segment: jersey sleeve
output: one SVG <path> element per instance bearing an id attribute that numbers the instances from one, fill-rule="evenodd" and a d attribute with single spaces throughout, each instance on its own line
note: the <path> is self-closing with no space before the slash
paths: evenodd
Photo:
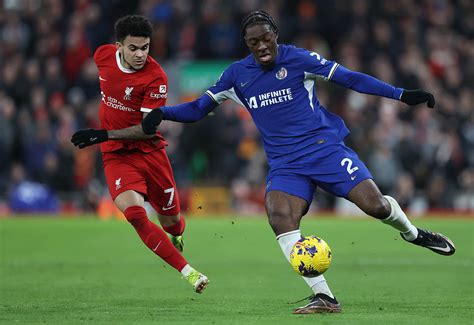
<path id="1" fill-rule="evenodd" d="M 99 58 L 102 51 L 103 50 L 103 46 L 99 46 L 95 51 L 93 57 L 94 61 L 98 62 L 97 61 L 98 57 Z"/>
<path id="2" fill-rule="evenodd" d="M 326 59 L 317 53 L 301 49 L 300 55 L 302 55 L 305 73 L 308 74 L 321 77 L 326 80 L 334 82 L 342 86 L 362 93 L 376 95 L 399 100 L 403 91 L 403 88 L 397 88 L 373 77 L 362 73 L 352 71 L 344 67 L 333 61 L 326 60 Z"/>
<path id="3" fill-rule="evenodd" d="M 326 59 L 318 53 L 310 51 L 303 49 L 299 49 L 299 59 L 302 60 L 304 70 L 306 73 L 314 75 L 316 77 L 320 77 L 326 80 L 331 80 L 339 64 L 334 61 L 331 61 Z"/>
<path id="4" fill-rule="evenodd" d="M 206 93 L 194 101 L 181 104 L 175 106 L 163 107 L 161 109 L 163 113 L 163 118 L 166 120 L 189 123 L 198 121 L 203 118 L 219 105 Z"/>
<path id="5" fill-rule="evenodd" d="M 99 47 L 95 50 L 93 57 L 95 63 L 98 68 L 100 68 L 101 64 L 101 60 L 103 56 L 103 53 L 105 49 L 106 45 L 103 45 Z"/>
<path id="6" fill-rule="evenodd" d="M 209 88 L 205 93 L 212 98 L 217 104 L 221 104 L 223 102 L 228 99 L 232 99 L 237 103 L 244 106 L 242 102 L 238 97 L 235 90 L 235 80 L 233 71 L 234 65 L 231 65 L 223 72 L 217 81 L 216 84 Z"/>
<path id="7" fill-rule="evenodd" d="M 168 87 L 167 78 L 165 74 L 160 74 L 157 78 L 152 81 L 145 90 L 143 103 L 140 111 L 147 113 L 156 108 L 160 107 L 165 106 L 167 98 Z"/>
<path id="8" fill-rule="evenodd" d="M 233 73 L 233 67 L 231 64 L 221 75 L 215 84 L 209 88 L 206 92 L 197 99 L 191 102 L 180 104 L 175 106 L 165 107 L 162 108 L 164 119 L 169 120 L 188 123 L 191 122 L 195 122 L 203 118 L 221 103 L 228 99 L 231 99 L 243 106 L 242 102 L 238 97 L 234 89 L 235 89 Z"/>
<path id="9" fill-rule="evenodd" d="M 400 100 L 402 94 L 405 89 L 395 87 L 376 78 L 366 74 L 354 71 L 348 69 L 343 66 L 339 66 L 337 70 L 332 79 L 336 83 L 342 86 L 356 91 L 362 93 L 380 96 L 389 98 L 397 100 Z"/>

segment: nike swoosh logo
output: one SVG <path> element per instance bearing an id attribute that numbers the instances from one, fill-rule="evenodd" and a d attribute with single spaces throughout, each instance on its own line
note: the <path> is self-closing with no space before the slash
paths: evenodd
<path id="1" fill-rule="evenodd" d="M 351 180 L 355 180 L 356 178 L 356 176 L 352 176 L 351 179 Z"/>
<path id="2" fill-rule="evenodd" d="M 88 140 L 91 142 L 93 142 L 97 140 L 97 137 L 92 137 Z"/>
<path id="3" fill-rule="evenodd" d="M 243 87 L 247 84 L 248 84 L 249 81 L 248 81 L 244 83 L 242 82 L 241 81 L 240 86 Z"/>
<path id="4" fill-rule="evenodd" d="M 99 75 L 99 80 L 103 81 L 107 81 L 107 80 L 103 78 L 100 76 Z"/>
<path id="5" fill-rule="evenodd" d="M 165 210 L 169 210 L 175 207 L 175 205 L 168 207 L 162 207 L 162 210 L 167 211 Z"/>
<path id="6" fill-rule="evenodd" d="M 449 252 L 451 251 L 451 247 L 450 249 L 449 245 L 446 244 L 446 247 L 440 248 L 442 247 L 425 246 L 428 248 L 429 248 L 445 252 Z"/>
<path id="7" fill-rule="evenodd" d="M 153 250 L 155 253 L 156 251 L 160 245 L 162 241 L 161 240 Z"/>

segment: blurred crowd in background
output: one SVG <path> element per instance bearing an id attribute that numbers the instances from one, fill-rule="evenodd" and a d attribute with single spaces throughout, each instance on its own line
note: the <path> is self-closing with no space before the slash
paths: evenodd
<path id="1" fill-rule="evenodd" d="M 70 137 L 78 129 L 91 127 L 98 128 L 99 86 L 97 70 L 92 59 L 93 51 L 102 44 L 114 42 L 113 25 L 117 18 L 132 13 L 146 15 L 155 27 L 150 54 L 164 67 L 170 78 L 168 104 L 175 104 L 189 97 L 180 90 L 180 67 L 189 62 L 216 60 L 234 61 L 249 54 L 239 35 L 240 20 L 251 10 L 262 9 L 272 14 L 279 28 L 279 43 L 293 44 L 314 51 L 351 69 L 370 74 L 393 85 L 409 89 L 423 88 L 435 94 L 436 106 L 434 110 L 423 107 L 411 108 L 399 102 L 357 93 L 326 82 L 317 83 L 319 99 L 324 106 L 343 117 L 352 133 L 345 141 L 363 158 L 383 192 L 392 195 L 405 207 L 422 211 L 426 209 L 453 209 L 474 212 L 474 2 L 469 0 L 410 0 L 388 1 L 364 0 L 266 0 L 202 0 L 138 0 L 4 0 L 0 14 L 0 200 L 6 204 L 15 190 L 28 198 L 35 195 L 35 189 L 43 189 L 45 200 L 51 199 L 52 210 L 69 206 L 84 211 L 93 211 L 102 197 L 108 196 L 97 146 L 78 151 L 70 142 Z M 188 125 L 166 122 L 160 127 L 169 142 L 168 150 L 178 185 L 183 194 L 194 186 L 221 186 L 228 189 L 233 207 L 239 212 L 262 212 L 266 169 L 266 160 L 258 134 L 249 116 L 244 109 L 228 101 L 203 121 Z M 337 204 L 337 199 L 318 191 L 314 209 L 333 209 Z M 10 210 L 22 210 L 10 203 Z"/>

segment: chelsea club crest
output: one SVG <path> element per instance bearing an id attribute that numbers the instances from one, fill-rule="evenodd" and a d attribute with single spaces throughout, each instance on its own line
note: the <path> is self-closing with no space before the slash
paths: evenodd
<path id="1" fill-rule="evenodd" d="M 287 77 L 287 71 L 283 66 L 276 74 L 276 78 L 280 80 L 281 80 Z"/>

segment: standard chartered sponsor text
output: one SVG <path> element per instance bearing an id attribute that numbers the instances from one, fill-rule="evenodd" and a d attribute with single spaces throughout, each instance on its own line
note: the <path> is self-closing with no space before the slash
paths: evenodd
<path id="1" fill-rule="evenodd" d="M 108 96 L 106 101 L 104 97 L 104 100 L 103 100 L 106 106 L 123 111 L 127 111 L 132 112 L 137 110 L 135 110 L 126 106 L 122 103 L 116 99 L 110 96 Z"/>

